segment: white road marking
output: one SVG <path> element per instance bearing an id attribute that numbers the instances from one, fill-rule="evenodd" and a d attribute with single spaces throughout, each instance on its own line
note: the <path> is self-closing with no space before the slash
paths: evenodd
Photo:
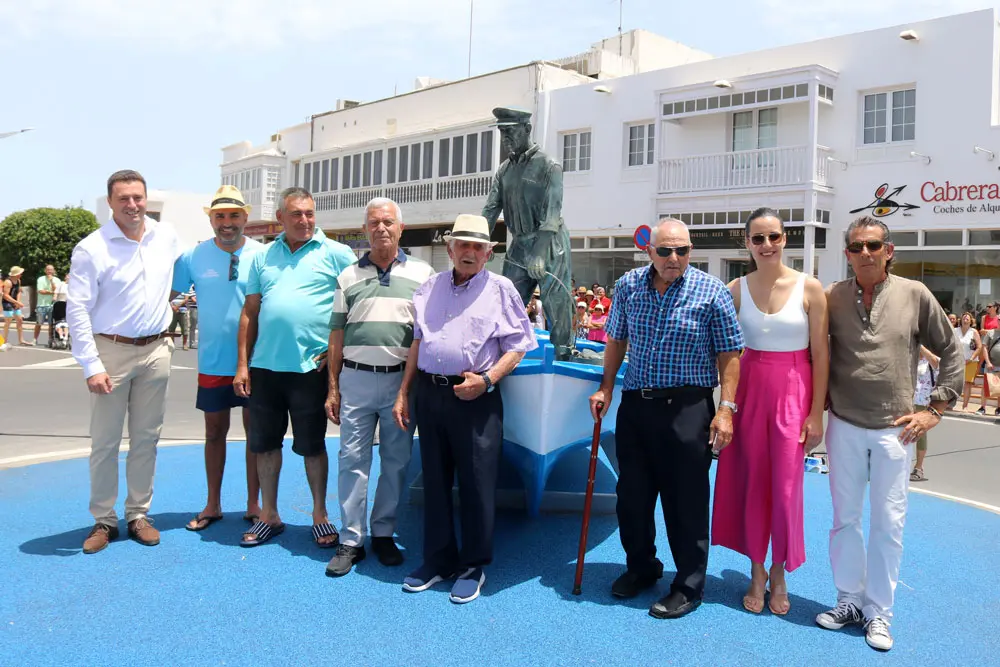
<path id="1" fill-rule="evenodd" d="M 963 504 L 995 513 L 1000 515 L 1000 507 L 965 498 L 919 488 L 915 488 L 911 483 L 910 488 L 911 491 Z"/>

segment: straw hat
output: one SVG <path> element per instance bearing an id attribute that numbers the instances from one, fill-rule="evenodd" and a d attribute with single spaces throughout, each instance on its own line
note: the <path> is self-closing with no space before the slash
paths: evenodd
<path id="1" fill-rule="evenodd" d="M 24 273 L 24 269 L 19 266 L 12 266 L 9 273 L 9 277 L 17 277 Z"/>
<path id="2" fill-rule="evenodd" d="M 466 214 L 461 214 L 456 219 L 453 227 L 451 231 L 447 232 L 444 236 L 445 241 L 451 241 L 453 240 L 488 244 L 491 249 L 499 243 L 490 241 L 490 233 L 488 221 L 482 216 Z"/>
<path id="3" fill-rule="evenodd" d="M 204 212 L 209 216 L 213 210 L 230 209 L 242 209 L 249 215 L 252 206 L 246 204 L 243 196 L 239 189 L 231 185 L 223 185 L 217 190 L 209 207 L 203 207 Z"/>

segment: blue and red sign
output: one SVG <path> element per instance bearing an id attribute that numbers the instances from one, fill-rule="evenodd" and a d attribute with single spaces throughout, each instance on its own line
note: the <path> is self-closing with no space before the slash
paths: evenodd
<path id="1" fill-rule="evenodd" d="M 640 250 L 644 250 L 649 247 L 649 241 L 654 233 L 650 230 L 649 225 L 640 225 L 635 228 L 635 234 L 632 235 L 632 239 L 635 243 L 635 247 Z"/>
<path id="2" fill-rule="evenodd" d="M 636 230 L 633 237 L 636 247 L 640 250 L 644 250 L 648 248 L 651 238 L 651 228 L 647 225 L 641 225 Z"/>

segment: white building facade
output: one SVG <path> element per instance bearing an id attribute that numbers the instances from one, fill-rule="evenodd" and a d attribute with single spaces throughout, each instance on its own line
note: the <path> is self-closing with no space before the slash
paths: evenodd
<path id="1" fill-rule="evenodd" d="M 632 244 L 635 229 L 670 215 L 691 225 L 694 264 L 728 281 L 746 270 L 743 224 L 751 210 L 765 205 L 780 211 L 788 229 L 787 262 L 829 283 L 849 275 L 842 234 L 851 220 L 865 213 L 887 222 L 896 246 L 894 273 L 924 281 L 947 309 L 963 310 L 1000 298 L 1000 159 L 1000 38 L 996 14 L 988 10 L 730 57 L 706 60 L 545 93 L 549 115 L 543 148 L 562 159 L 565 175 L 564 218 L 571 232 L 576 283 L 610 284 L 628 269 L 647 263 Z"/>
<path id="2" fill-rule="evenodd" d="M 589 51 L 554 63 L 536 62 L 454 82 L 418 78 L 414 91 L 369 103 L 339 102 L 335 110 L 312 116 L 310 122 L 274 134 L 268 143 L 254 147 L 248 141 L 223 148 L 222 180 L 240 188 L 254 208 L 247 233 L 267 241 L 281 231 L 274 221 L 274 204 L 278 191 L 292 184 L 307 188 L 315 197 L 317 223 L 327 234 L 362 253 L 368 246 L 363 227 L 364 206 L 374 197 L 389 197 L 401 205 L 405 228 L 400 243 L 407 251 L 441 269 L 450 266 L 442 236 L 460 213 L 480 213 L 485 202 L 493 174 L 505 158 L 491 112 L 494 107 L 518 107 L 531 111 L 535 141 L 544 142 L 551 113 L 545 93 L 559 88 L 593 84 L 595 80 L 707 59 L 711 56 L 645 31 L 634 31 L 593 45 Z M 506 227 L 499 222 L 493 238 L 502 244 L 506 241 Z M 503 254 L 504 245 L 498 245 L 497 254 Z M 490 266 L 499 271 L 499 259 Z"/>

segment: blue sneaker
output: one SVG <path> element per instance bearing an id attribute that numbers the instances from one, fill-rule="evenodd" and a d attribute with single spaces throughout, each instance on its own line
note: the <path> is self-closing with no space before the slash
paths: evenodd
<path id="1" fill-rule="evenodd" d="M 440 574 L 436 568 L 426 563 L 405 577 L 403 584 L 403 590 L 409 592 L 421 592 L 426 590 L 438 583 L 453 577 L 454 573 Z"/>
<path id="2" fill-rule="evenodd" d="M 481 589 L 487 579 L 482 568 L 476 567 L 470 568 L 458 578 L 451 591 L 450 599 L 453 603 L 462 604 L 470 602 L 479 597 Z"/>

